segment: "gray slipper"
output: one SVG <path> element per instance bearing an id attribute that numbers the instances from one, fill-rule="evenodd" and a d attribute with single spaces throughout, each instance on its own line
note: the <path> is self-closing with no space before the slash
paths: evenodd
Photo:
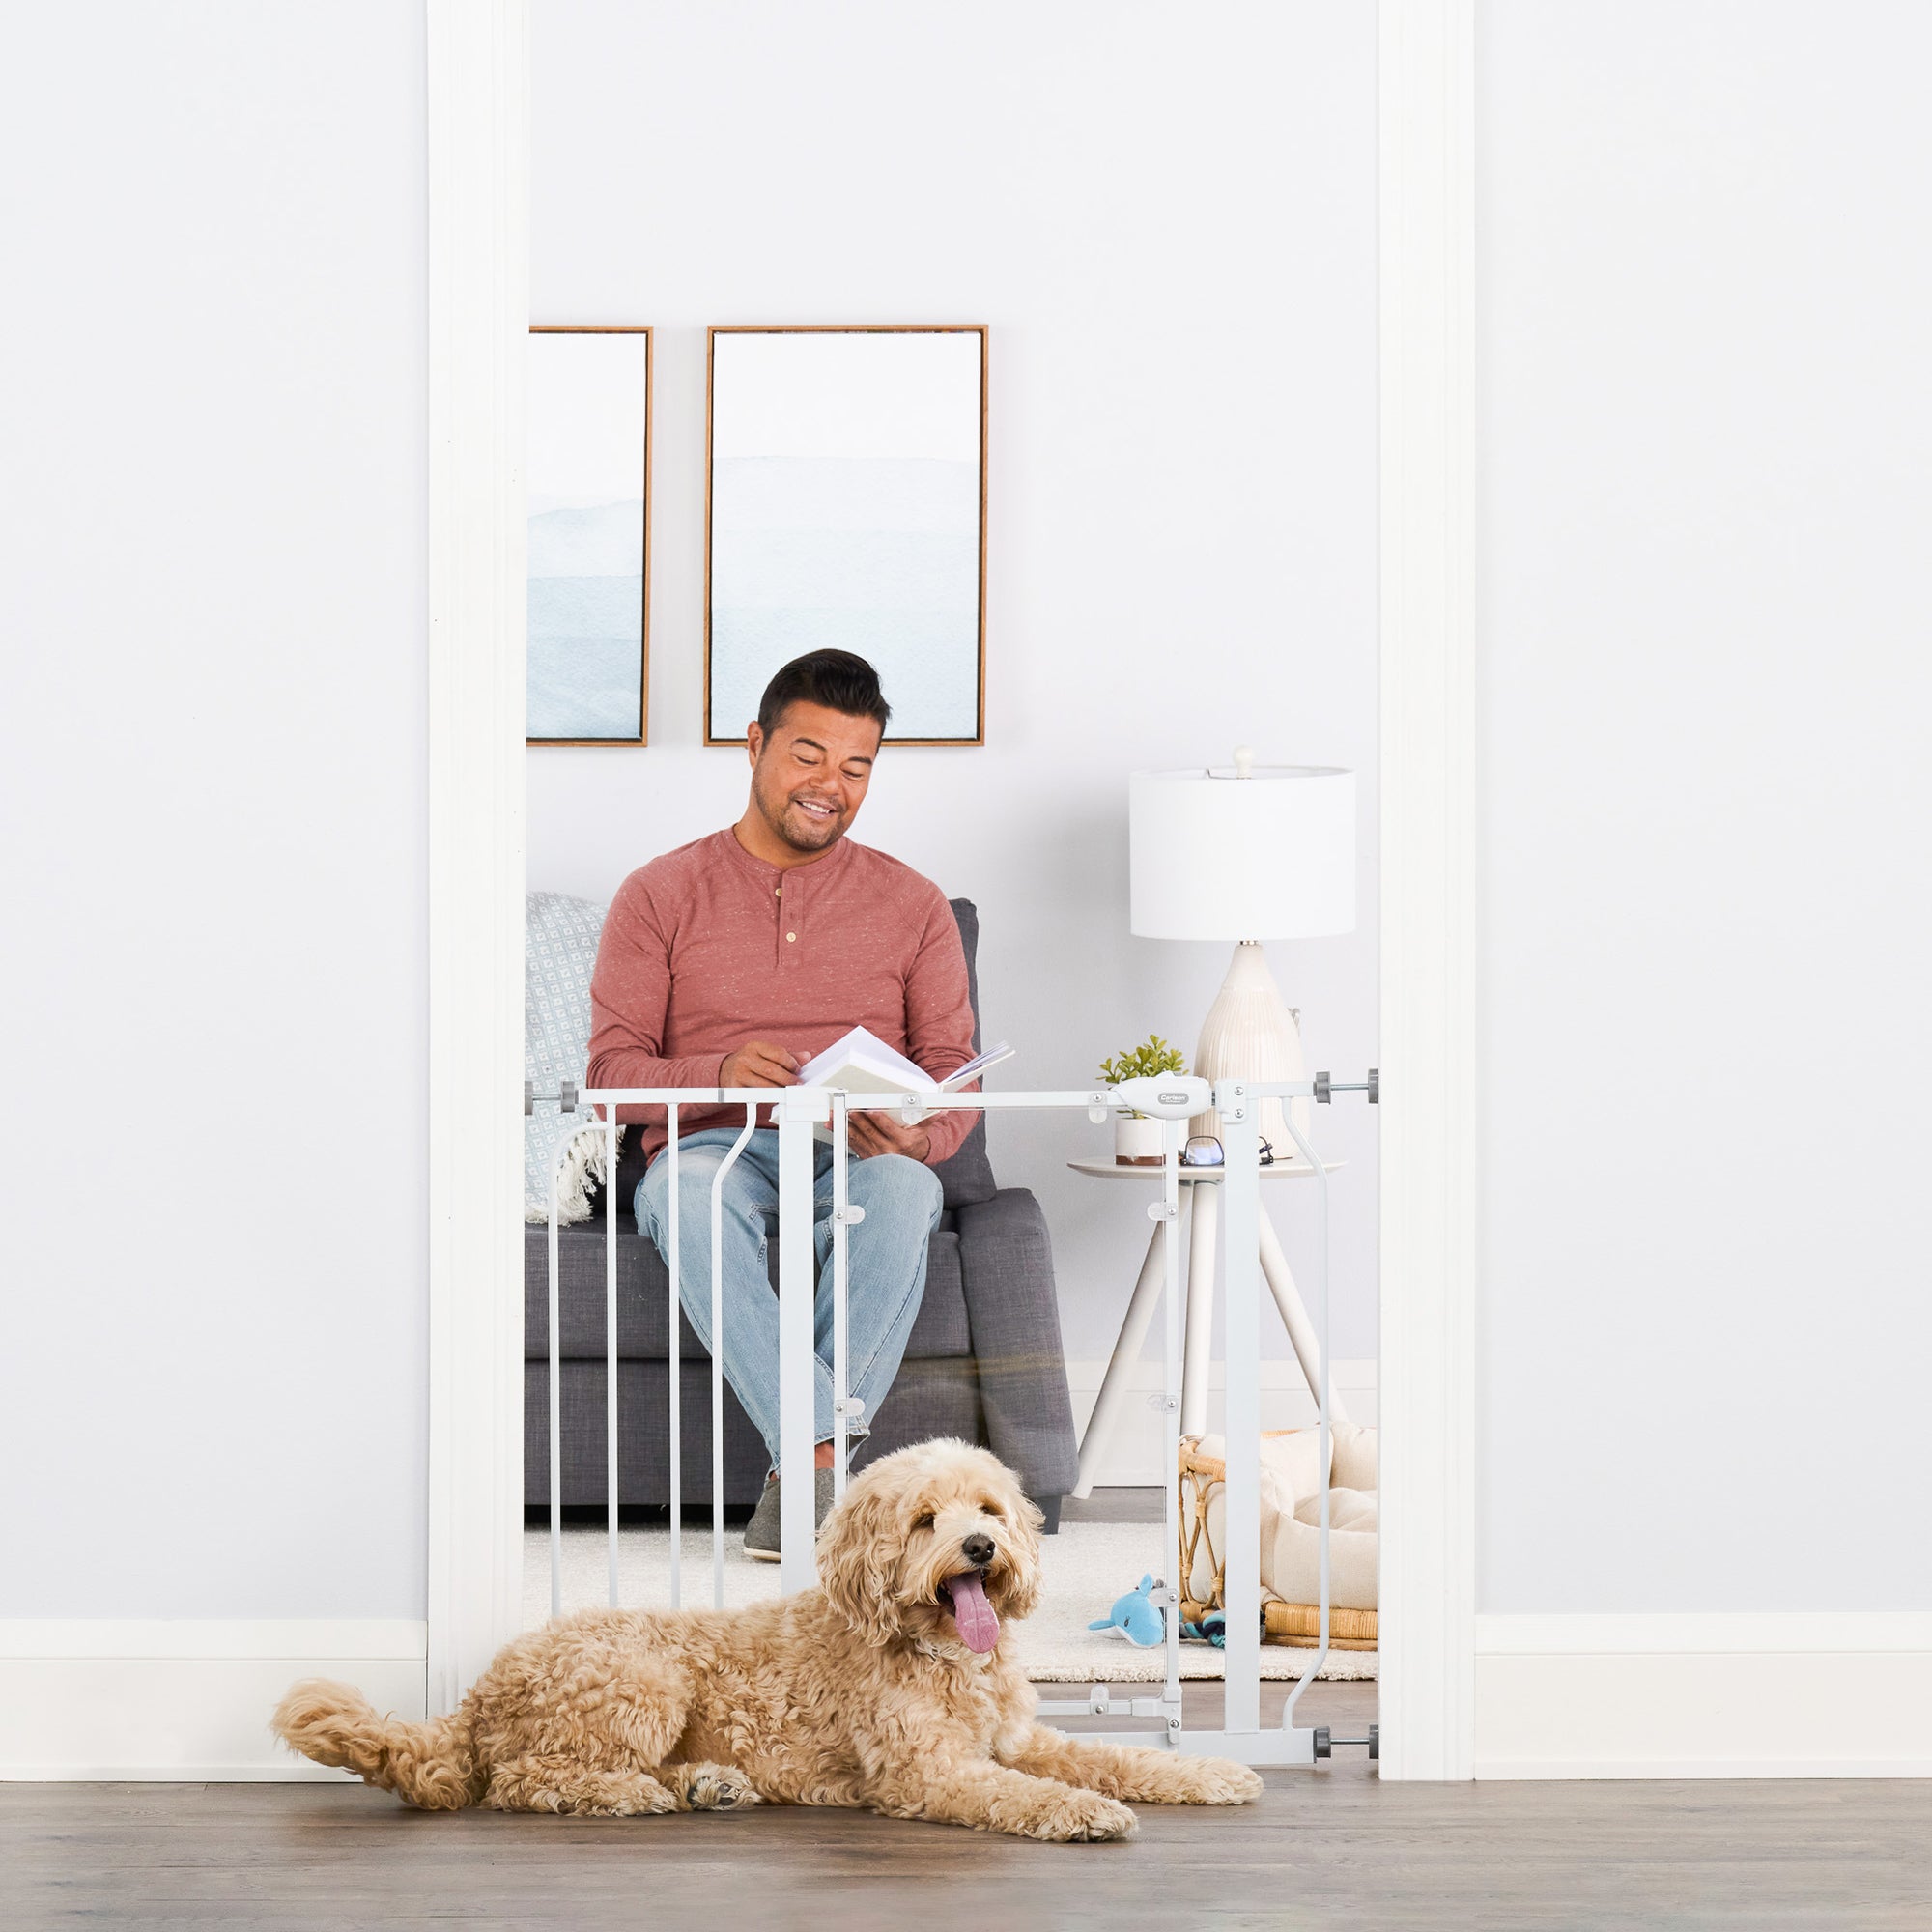
<path id="1" fill-rule="evenodd" d="M 780 1560 L 780 1483 L 775 1479 L 768 1481 L 745 1531 L 744 1548 L 746 1555 L 754 1560 L 776 1562 Z M 815 1470 L 815 1526 L 822 1526 L 834 1499 L 834 1471 L 828 1468 Z"/>

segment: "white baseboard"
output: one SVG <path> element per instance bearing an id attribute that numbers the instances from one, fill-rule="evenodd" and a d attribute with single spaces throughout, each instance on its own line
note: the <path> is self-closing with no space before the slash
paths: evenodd
<path id="1" fill-rule="evenodd" d="M 1159 1361 L 1143 1360 L 1134 1365 L 1130 1386 L 1134 1399 L 1127 1404 L 1096 1483 L 1100 1486 L 1158 1486 L 1164 1481 L 1164 1415 L 1158 1404 L 1164 1387 L 1164 1368 Z M 1265 1430 L 1313 1427 L 1317 1419 L 1315 1406 L 1296 1361 L 1286 1359 L 1261 1362 L 1262 1427 Z M 1376 1419 L 1376 1361 L 1338 1358 L 1333 1365 L 1334 1384 L 1355 1422 L 1374 1423 Z M 1067 1375 L 1076 1432 L 1083 1436 L 1106 1368 L 1105 1360 L 1068 1361 Z M 1211 1434 L 1223 1428 L 1224 1365 L 1216 1361 L 1210 1370 L 1208 1428 Z"/>
<path id="2" fill-rule="evenodd" d="M 1488 1616 L 1476 1619 L 1476 1774 L 1479 1778 L 1676 1778 L 1932 1776 L 1932 1612 Z M 357 1685 L 379 1708 L 416 1719 L 425 1714 L 425 1626 L 407 1620 L 107 1622 L 0 1622 L 0 1778 L 44 1780 L 338 1780 L 345 1775 L 296 1761 L 268 1734 L 268 1717 L 291 1682 L 303 1676 L 336 1676 Z M 1158 1481 L 1158 1464 L 1121 1461 L 1115 1482 Z"/>
<path id="3" fill-rule="evenodd" d="M 336 1677 L 356 1685 L 378 1708 L 418 1720 L 425 1713 L 426 1626 L 415 1620 L 0 1621 L 0 1780 L 339 1781 L 347 1775 L 296 1760 L 268 1731 L 270 1714 L 293 1681 L 309 1676 Z"/>
<path id="4" fill-rule="evenodd" d="M 1475 1776 L 1480 1778 L 1924 1777 L 1932 1775 L 1932 1612 L 1771 1613 L 1485 1616 L 1476 1618 Z"/>

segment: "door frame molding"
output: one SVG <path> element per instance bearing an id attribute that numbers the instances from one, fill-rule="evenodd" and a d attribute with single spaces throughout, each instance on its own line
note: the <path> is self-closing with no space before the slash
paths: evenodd
<path id="1" fill-rule="evenodd" d="M 1381 1207 L 1381 1776 L 1463 1779 L 1472 1775 L 1474 1706 L 1475 882 L 1473 0 L 1380 0 L 1379 43 Z M 430 574 L 430 1350 L 427 1706 L 444 1712 L 518 1625 L 521 1594 L 521 1202 L 525 695 L 522 423 L 528 248 L 527 20 L 525 0 L 428 0 Z"/>
<path id="2" fill-rule="evenodd" d="M 1474 0 L 1382 0 L 1379 59 L 1380 461 L 1380 1140 L 1379 1597 L 1381 1776 L 1395 1778 L 1463 1779 L 1472 1776 L 1474 1726 L 1474 1425 L 1476 1233 L 1474 534 Z"/>
<path id="3" fill-rule="evenodd" d="M 521 1619 L 522 1443 L 523 899 L 525 887 L 525 517 L 523 499 L 524 369 L 527 338 L 527 38 L 525 0 L 427 0 L 429 594 L 429 1304 L 427 1702 L 432 1715 L 449 1710 Z"/>

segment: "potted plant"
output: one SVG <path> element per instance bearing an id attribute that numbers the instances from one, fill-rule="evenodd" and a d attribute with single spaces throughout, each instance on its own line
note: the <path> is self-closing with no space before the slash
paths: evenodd
<path id="1" fill-rule="evenodd" d="M 1152 1033 L 1146 1042 L 1100 1063 L 1099 1077 L 1109 1085 L 1118 1085 L 1132 1078 L 1186 1071 L 1182 1053 Z M 1162 1122 L 1124 1107 L 1116 1113 L 1116 1164 L 1159 1164 L 1162 1159 Z"/>

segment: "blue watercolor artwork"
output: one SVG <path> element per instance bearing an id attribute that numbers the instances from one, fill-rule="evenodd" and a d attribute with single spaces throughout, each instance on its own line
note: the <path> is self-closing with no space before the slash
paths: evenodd
<path id="1" fill-rule="evenodd" d="M 646 661 L 645 565 L 649 347 L 645 330 L 533 330 L 528 369 L 526 466 L 528 632 L 526 734 L 531 739 L 639 742 L 643 734 Z"/>
<path id="2" fill-rule="evenodd" d="M 874 665 L 893 711 L 888 739 L 977 740 L 980 734 L 981 333 L 978 330 L 807 331 L 714 330 L 710 527 L 708 737 L 741 738 L 769 678 L 785 661 L 821 646 L 854 651 Z"/>

